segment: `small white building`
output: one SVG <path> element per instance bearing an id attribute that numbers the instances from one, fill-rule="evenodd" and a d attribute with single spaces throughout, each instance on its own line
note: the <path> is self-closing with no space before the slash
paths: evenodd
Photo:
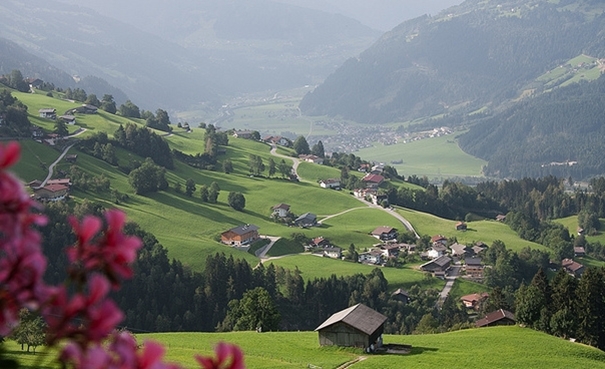
<path id="1" fill-rule="evenodd" d="M 334 178 L 330 178 L 332 179 L 320 180 L 319 183 L 320 187 L 324 188 L 328 188 L 335 189 L 340 188 L 340 179 Z"/>

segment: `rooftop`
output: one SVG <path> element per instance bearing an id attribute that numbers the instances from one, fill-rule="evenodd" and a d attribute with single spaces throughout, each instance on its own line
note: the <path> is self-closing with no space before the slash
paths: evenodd
<path id="1" fill-rule="evenodd" d="M 339 322 L 342 322 L 366 334 L 371 335 L 384 324 L 387 319 L 387 317 L 361 303 L 335 313 L 314 330 L 317 331 L 323 329 Z"/>

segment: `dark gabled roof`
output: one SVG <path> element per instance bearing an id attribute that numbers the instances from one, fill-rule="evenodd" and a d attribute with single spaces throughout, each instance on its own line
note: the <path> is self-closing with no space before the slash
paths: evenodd
<path id="1" fill-rule="evenodd" d="M 498 310 L 488 314 L 483 318 L 476 321 L 476 327 L 480 327 L 487 326 L 493 323 L 503 319 L 508 319 L 516 323 L 515 315 L 509 311 L 502 309 Z"/>
<path id="2" fill-rule="evenodd" d="M 318 331 L 335 324 L 339 322 L 342 322 L 368 335 L 371 335 L 381 327 L 387 319 L 387 317 L 376 311 L 360 303 L 336 313 L 331 316 L 314 330 Z"/>
<path id="3" fill-rule="evenodd" d="M 400 288 L 391 293 L 391 296 L 395 296 L 397 295 L 404 296 L 409 298 L 409 293 L 406 291 Z"/>
<path id="4" fill-rule="evenodd" d="M 437 244 L 432 246 L 432 249 L 439 252 L 445 252 L 447 250 L 446 246 L 444 246 L 440 244 Z"/>
<path id="5" fill-rule="evenodd" d="M 465 263 L 467 266 L 470 265 L 481 265 L 481 263 L 482 259 L 478 257 L 467 257 L 469 258 L 465 258 Z"/>
<path id="6" fill-rule="evenodd" d="M 452 259 L 447 256 L 444 255 L 421 265 L 420 268 L 427 266 L 433 263 L 441 267 L 442 267 L 448 264 L 449 263 L 451 263 Z"/>
<path id="7" fill-rule="evenodd" d="M 259 228 L 257 226 L 250 224 L 245 224 L 247 225 L 242 225 L 231 229 L 228 231 L 226 232 L 233 232 L 239 235 L 243 235 L 251 231 L 257 231 Z"/>
<path id="8" fill-rule="evenodd" d="M 298 217 L 295 221 L 295 222 L 308 221 L 312 222 L 316 221 L 317 216 L 315 214 L 311 213 L 308 212 Z"/>

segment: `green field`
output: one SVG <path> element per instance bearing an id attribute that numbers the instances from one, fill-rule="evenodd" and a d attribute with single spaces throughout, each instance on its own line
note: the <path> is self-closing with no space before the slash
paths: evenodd
<path id="1" fill-rule="evenodd" d="M 289 269 L 293 270 L 297 268 L 302 272 L 301 275 L 305 280 L 312 280 L 318 278 L 328 278 L 332 275 L 343 276 L 351 275 L 360 273 L 365 275 L 370 273 L 376 267 L 372 266 L 355 263 L 316 256 L 309 254 L 301 254 L 299 255 L 292 255 L 268 261 L 264 264 L 271 263 Z M 425 275 L 426 274 L 417 270 L 417 265 L 405 265 L 405 268 L 396 268 L 380 267 L 380 269 L 389 283 L 389 289 L 394 290 L 398 288 L 409 288 L 414 285 L 417 284 L 424 288 L 431 288 L 442 289 L 445 284 L 443 280 Z"/>
<path id="2" fill-rule="evenodd" d="M 570 235 L 576 235 L 577 230 L 578 228 L 578 224 L 577 215 L 567 217 L 563 218 L 555 219 L 554 222 L 561 224 L 566 227 L 569 231 Z M 590 243 L 600 242 L 601 244 L 605 244 L 605 218 L 600 218 L 601 227 L 601 231 L 596 235 L 591 236 L 586 234 L 585 238 Z"/>
<path id="3" fill-rule="evenodd" d="M 384 342 L 413 345 L 409 355 L 369 355 L 358 349 L 330 347 L 319 347 L 317 332 L 278 332 L 182 333 L 140 334 L 136 336 L 140 343 L 150 340 L 163 344 L 167 349 L 165 361 L 177 363 L 187 369 L 200 368 L 193 356 L 198 355 L 213 355 L 213 346 L 222 341 L 238 345 L 244 353 L 244 361 L 247 368 L 301 368 L 320 367 L 324 369 L 336 368 L 361 356 L 365 359 L 358 362 L 351 368 L 372 369 L 399 368 L 436 368 L 445 365 L 452 369 L 466 369 L 470 367 L 489 368 L 530 368 L 534 369 L 605 368 L 605 353 L 597 349 L 517 326 L 472 329 L 441 334 L 419 335 L 384 335 Z M 39 348 L 37 355 L 22 353 L 16 343 L 9 340 L 5 346 L 10 356 L 19 360 L 25 368 L 58 368 L 50 362 L 50 356 L 43 353 L 43 348 Z"/>
<path id="4" fill-rule="evenodd" d="M 532 249 L 548 250 L 545 246 L 529 241 L 521 239 L 508 225 L 494 220 L 486 220 L 469 222 L 467 231 L 459 231 L 455 230 L 456 221 L 444 219 L 433 215 L 409 209 L 397 208 L 398 212 L 411 222 L 414 227 L 419 234 L 435 235 L 440 234 L 448 238 L 455 236 L 459 243 L 466 244 L 473 243 L 481 241 L 490 246 L 496 240 L 501 240 L 506 244 L 507 248 L 517 251 L 529 245 Z"/>
<path id="5" fill-rule="evenodd" d="M 388 163 L 395 161 L 403 160 L 403 164 L 390 164 L 402 175 L 408 176 L 413 174 L 421 176 L 425 175 L 431 179 L 435 178 L 439 179 L 454 176 L 482 176 L 481 169 L 488 163 L 465 153 L 460 149 L 453 135 L 429 138 L 407 143 L 400 143 L 393 145 L 379 145 L 357 151 L 355 154 L 366 160 L 373 160 Z"/>
<path id="6" fill-rule="evenodd" d="M 248 368 L 308 368 L 312 365 L 326 369 L 337 367 L 360 356 L 367 358 L 355 364 L 352 368 L 370 369 L 397 368 L 435 368 L 445 365 L 451 369 L 472 367 L 487 368 L 550 368 L 605 368 L 605 353 L 601 351 L 584 345 L 573 343 L 526 328 L 514 327 L 494 327 L 460 331 L 441 334 L 405 336 L 387 335 L 383 338 L 385 343 L 411 344 L 413 348 L 410 355 L 366 355 L 361 350 L 329 347 L 318 347 L 317 332 L 284 332 L 259 334 L 254 332 L 214 333 L 210 334 L 198 333 L 177 333 L 138 335 L 139 340 L 151 339 L 167 345 L 167 359 L 179 363 L 188 368 L 197 368 L 192 355 L 210 355 L 215 344 L 221 340 L 239 345 L 244 353 L 245 363 Z"/>

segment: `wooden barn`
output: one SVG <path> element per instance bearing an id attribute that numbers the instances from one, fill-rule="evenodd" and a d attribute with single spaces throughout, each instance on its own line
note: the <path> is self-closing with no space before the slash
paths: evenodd
<path id="1" fill-rule="evenodd" d="M 334 314 L 315 329 L 319 334 L 319 342 L 321 346 L 341 346 L 367 348 L 372 346 L 377 347 L 381 346 L 382 341 L 381 337 L 384 329 L 384 324 L 387 319 L 387 317 L 372 309 L 362 304 L 358 304 Z"/>

